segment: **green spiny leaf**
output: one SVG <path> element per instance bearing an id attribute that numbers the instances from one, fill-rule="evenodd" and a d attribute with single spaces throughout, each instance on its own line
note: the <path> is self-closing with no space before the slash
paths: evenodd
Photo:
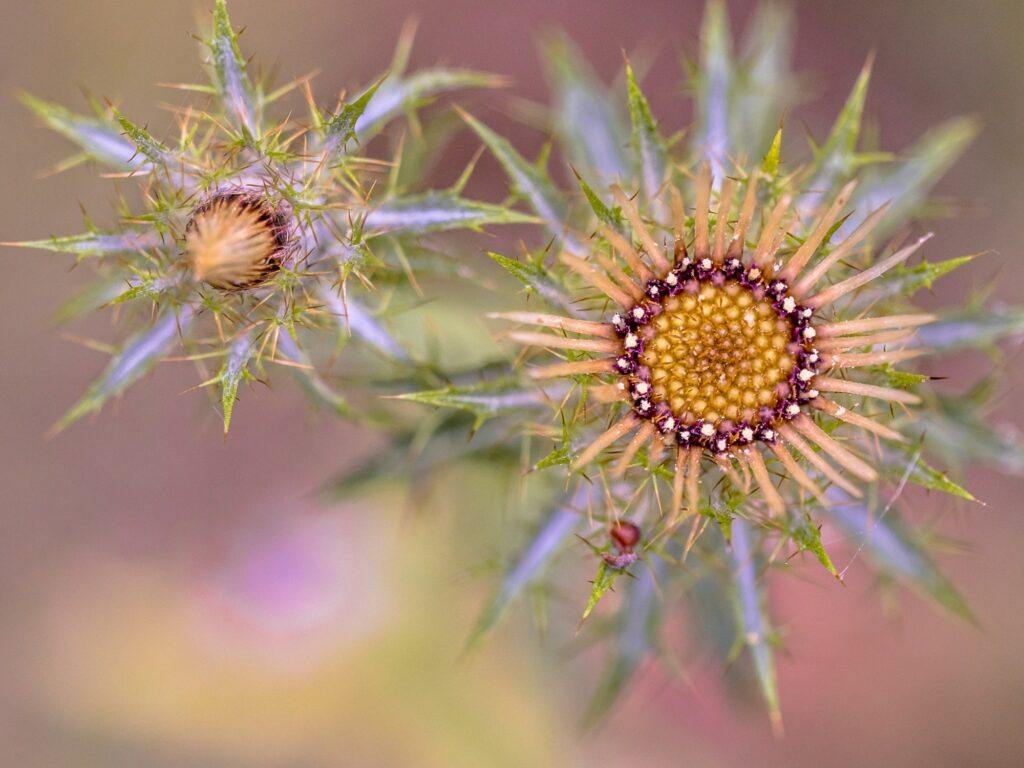
<path id="1" fill-rule="evenodd" d="M 599 81 L 581 53 L 564 34 L 553 34 L 542 41 L 541 52 L 546 77 L 553 94 L 555 126 L 572 163 L 589 177 L 612 181 L 628 177 L 629 163 L 623 151 L 628 137 L 617 103 L 610 97 L 608 87 Z"/>
<path id="2" fill-rule="evenodd" d="M 508 607 L 521 593 L 539 578 L 572 533 L 586 520 L 577 510 L 585 504 L 585 490 L 578 493 L 575 503 L 569 500 L 554 509 L 516 558 L 478 619 L 466 643 L 467 650 L 475 646 L 488 633 Z"/>
<path id="3" fill-rule="evenodd" d="M 620 227 L 623 221 L 620 206 L 609 207 L 604 202 L 578 172 L 573 170 L 584 194 L 592 210 L 599 220 L 608 226 L 616 229 Z"/>
<path id="4" fill-rule="evenodd" d="M 770 629 L 763 612 L 763 598 L 756 574 L 757 562 L 756 540 L 750 530 L 750 523 L 741 517 L 733 520 L 731 553 L 737 600 L 737 606 L 740 635 L 750 651 L 755 672 L 774 727 L 778 729 L 781 725 L 781 718 L 773 655 L 769 642 Z"/>
<path id="5" fill-rule="evenodd" d="M 513 259 L 509 258 L 497 253 L 489 252 L 489 256 L 500 266 L 518 280 L 528 286 L 532 286 L 537 279 L 546 275 L 545 271 L 535 264 L 526 263 Z"/>
<path id="6" fill-rule="evenodd" d="M 516 192 L 523 197 L 544 223 L 552 235 L 561 239 L 565 236 L 565 214 L 566 206 L 561 194 L 555 187 L 545 170 L 529 163 L 514 149 L 510 143 L 468 113 L 460 112 L 463 118 L 485 144 L 501 165 Z"/>
<path id="7" fill-rule="evenodd" d="M 920 329 L 916 336 L 916 342 L 933 350 L 945 352 L 967 347 L 985 348 L 1004 338 L 1018 338 L 1024 335 L 1024 307 L 998 304 L 975 308 L 971 308 L 941 316 L 939 320 Z"/>
<path id="8" fill-rule="evenodd" d="M 836 578 L 841 578 L 821 540 L 821 525 L 815 525 L 807 514 L 800 524 L 794 526 L 791 531 L 794 541 L 799 545 L 800 549 L 811 552 L 825 569 Z"/>
<path id="9" fill-rule="evenodd" d="M 769 178 L 774 178 L 777 174 L 779 169 L 781 158 L 781 150 L 782 130 L 780 127 L 775 134 L 769 149 L 762 161 L 762 169 Z"/>
<path id="10" fill-rule="evenodd" d="M 725 4 L 719 0 L 710 0 L 706 6 L 700 34 L 701 54 L 700 78 L 697 88 L 698 142 L 702 150 L 713 164 L 716 175 L 721 175 L 725 160 L 732 150 L 731 141 L 730 98 L 735 74 L 735 64 L 732 47 L 732 38 Z"/>
<path id="11" fill-rule="evenodd" d="M 377 92 L 383 81 L 379 80 L 373 85 L 366 89 L 361 95 L 351 102 L 344 104 L 340 110 L 326 121 L 323 127 L 328 148 L 331 154 L 343 151 L 348 143 L 356 138 L 356 125 L 365 112 L 371 100 Z"/>
<path id="12" fill-rule="evenodd" d="M 891 200 L 892 206 L 881 227 L 892 228 L 917 212 L 937 182 L 964 152 L 979 132 L 980 126 L 975 119 L 961 117 L 953 119 L 931 130 L 903 154 L 904 159 L 888 166 L 886 172 L 880 172 L 860 186 L 855 201 L 856 209 L 853 216 L 849 217 L 841 231 L 844 237 L 861 223 L 866 214 Z"/>
<path id="13" fill-rule="evenodd" d="M 73 254 L 79 258 L 110 255 L 135 252 L 158 246 L 161 242 L 159 234 L 151 230 L 146 231 L 129 231 L 117 233 L 86 233 L 77 235 L 56 237 L 41 240 L 1 243 L 7 246 L 43 250 L 54 252 Z"/>
<path id="14" fill-rule="evenodd" d="M 667 152 L 665 143 L 659 132 L 647 100 L 637 83 L 633 69 L 627 60 L 626 71 L 629 109 L 632 127 L 632 140 L 637 166 L 640 171 L 641 187 L 647 200 L 652 204 L 657 204 L 661 199 L 659 192 L 667 174 Z"/>
<path id="15" fill-rule="evenodd" d="M 407 78 L 393 77 L 383 83 L 356 122 L 355 129 L 357 142 L 364 144 L 393 118 L 416 108 L 419 104 L 442 94 L 470 88 L 498 88 L 507 84 L 507 80 L 501 76 L 469 70 L 449 69 L 426 69 L 417 72 Z"/>
<path id="16" fill-rule="evenodd" d="M 246 70 L 246 63 L 238 45 L 238 37 L 231 25 L 225 0 L 216 0 L 213 13 L 214 25 L 208 45 L 211 52 L 215 86 L 224 102 L 225 107 L 245 136 L 251 139 L 257 137 L 257 123 L 254 91 Z"/>
<path id="17" fill-rule="evenodd" d="M 637 668 L 651 652 L 659 614 L 658 581 L 664 569 L 660 560 L 655 560 L 633 580 L 631 587 L 624 596 L 616 630 L 614 650 L 597 685 L 586 712 L 583 721 L 585 727 L 594 727 L 608 714 L 627 686 Z"/>
<path id="18" fill-rule="evenodd" d="M 732 525 L 735 515 L 719 509 L 711 508 L 709 511 L 712 518 L 718 525 L 722 534 L 723 538 L 727 544 L 731 543 L 732 533 Z M 705 509 L 700 511 L 704 513 Z"/>
<path id="19" fill-rule="evenodd" d="M 835 503 L 823 511 L 853 538 L 855 547 L 862 548 L 883 568 L 915 587 L 958 616 L 976 625 L 976 620 L 963 598 L 934 564 L 923 548 L 898 522 L 893 511 L 884 512 L 856 499 L 833 487 L 829 492 Z"/>
<path id="20" fill-rule="evenodd" d="M 800 202 L 803 207 L 811 207 L 848 179 L 856 165 L 856 154 L 865 104 L 873 63 L 873 55 L 865 63 L 824 144 L 815 150 L 814 159 L 809 169 L 808 196 Z"/>
<path id="21" fill-rule="evenodd" d="M 971 493 L 953 481 L 943 472 L 929 465 L 922 459 L 918 457 L 913 470 L 908 477 L 909 480 L 921 486 L 932 490 L 936 490 L 970 501 L 978 501 Z"/>
<path id="22" fill-rule="evenodd" d="M 423 194 L 388 199 L 365 213 L 364 230 L 367 236 L 378 234 L 411 234 L 458 229 L 478 230 L 487 225 L 533 223 L 537 221 L 534 217 L 501 206 L 463 198 L 450 192 L 436 191 Z"/>
<path id="23" fill-rule="evenodd" d="M 611 567 L 602 559 L 599 564 L 597 573 L 592 583 L 592 589 L 581 617 L 579 624 L 583 624 L 606 593 L 612 589 L 616 580 L 622 571 Z"/>
<path id="24" fill-rule="evenodd" d="M 889 295 L 911 296 L 919 290 L 925 289 L 930 291 L 935 281 L 956 269 L 973 261 L 980 254 L 972 254 L 936 262 L 930 262 L 923 259 L 919 262 L 912 265 L 901 265 L 882 277 L 877 284 L 877 290 Z"/>
<path id="25" fill-rule="evenodd" d="M 900 389 L 911 391 L 915 389 L 920 384 L 931 379 L 929 375 L 900 370 L 887 363 L 883 365 L 872 367 L 872 371 L 885 378 L 887 385 Z"/>
<path id="26" fill-rule="evenodd" d="M 401 399 L 437 407 L 454 408 L 468 411 L 475 416 L 477 427 L 488 419 L 510 411 L 535 408 L 546 402 L 536 388 L 524 388 L 513 382 L 501 381 L 473 386 L 451 386 L 441 389 L 409 393 L 397 396 Z"/>
<path id="27" fill-rule="evenodd" d="M 524 263 L 493 252 L 488 252 L 488 256 L 515 278 L 524 284 L 529 289 L 554 306 L 560 307 L 571 313 L 576 314 L 572 300 L 552 279 L 547 272 L 538 264 Z"/>
<path id="28" fill-rule="evenodd" d="M 163 164 L 167 162 L 169 151 L 167 147 L 157 139 L 153 137 L 145 127 L 137 126 L 120 113 L 116 108 L 112 108 L 113 113 L 124 133 L 142 155 L 155 165 Z"/>
<path id="29" fill-rule="evenodd" d="M 571 463 L 570 449 L 568 443 L 555 447 L 552 451 L 533 465 L 533 471 L 539 471 L 556 466 L 564 466 Z"/>
<path id="30" fill-rule="evenodd" d="M 122 392 L 138 380 L 170 347 L 178 338 L 181 331 L 189 326 L 195 315 L 195 309 L 190 305 L 185 305 L 176 312 L 172 310 L 165 311 L 151 327 L 133 336 L 112 359 L 100 377 L 93 382 L 82 397 L 53 428 L 53 432 L 61 431 L 89 413 L 99 410 L 108 399 Z"/>
<path id="31" fill-rule="evenodd" d="M 223 418 L 224 435 L 228 434 L 235 405 L 237 401 L 239 387 L 242 381 L 251 375 L 248 371 L 248 364 L 258 349 L 253 342 L 252 333 L 245 333 L 236 339 L 229 348 L 227 356 L 217 377 L 221 388 L 221 403 Z"/>
<path id="32" fill-rule="evenodd" d="M 89 157 L 121 170 L 133 170 L 139 172 L 148 170 L 140 160 L 135 145 L 128 140 L 112 125 L 73 113 L 59 105 L 41 100 L 23 92 L 20 96 L 23 103 L 30 109 L 49 127 L 80 147 Z"/>
<path id="33" fill-rule="evenodd" d="M 152 274 L 144 274 L 131 276 L 127 282 L 127 288 L 109 302 L 110 306 L 129 303 L 141 298 L 156 299 L 169 286 L 177 282 L 161 276 Z"/>

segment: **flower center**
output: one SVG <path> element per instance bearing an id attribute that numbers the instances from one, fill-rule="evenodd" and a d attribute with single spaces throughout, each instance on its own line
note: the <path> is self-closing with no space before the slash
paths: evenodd
<path id="1" fill-rule="evenodd" d="M 758 408 L 774 409 L 789 390 L 788 381 L 795 364 L 795 358 L 788 350 L 794 329 L 788 320 L 779 316 L 771 302 L 733 281 L 720 286 L 707 283 L 700 284 L 696 293 L 671 296 L 664 302 L 662 311 L 648 327 L 649 336 L 641 360 L 650 370 L 651 396 L 654 403 L 667 403 L 681 423 L 693 425 L 698 419 L 716 424 L 724 419 L 759 423 Z"/>
<path id="2" fill-rule="evenodd" d="M 674 434 L 680 445 L 700 445 L 718 454 L 757 441 L 774 442 L 777 425 L 800 414 L 802 404 L 818 396 L 812 385 L 821 360 L 813 344 L 817 332 L 810 323 L 813 310 L 798 304 L 783 280 L 772 279 L 757 267 L 746 268 L 738 258 L 719 266 L 706 259 L 697 264 L 685 257 L 663 278 L 651 280 L 644 288 L 646 299 L 610 320 L 622 340 L 622 353 L 613 361 L 636 415 L 651 421 L 663 435 Z"/>

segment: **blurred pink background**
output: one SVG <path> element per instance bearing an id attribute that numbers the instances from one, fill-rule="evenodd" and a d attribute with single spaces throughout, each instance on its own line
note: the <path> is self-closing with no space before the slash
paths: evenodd
<path id="1" fill-rule="evenodd" d="M 183 391 L 197 382 L 188 365 L 165 364 L 115 406 L 48 442 L 43 435 L 103 365 L 103 357 L 61 337 L 63 331 L 105 337 L 107 317 L 55 329 L 51 313 L 86 277 L 56 255 L 5 250 L 0 288 L 3 335 L 0 467 L 0 764 L 15 766 L 385 766 L 411 765 L 990 766 L 1024 765 L 1024 615 L 1017 602 L 1024 587 L 1024 518 L 1019 514 L 1020 481 L 978 470 L 969 485 L 988 506 L 937 505 L 943 531 L 974 546 L 941 560 L 981 618 L 980 632 L 941 614 L 907 592 L 898 615 L 886 612 L 864 563 L 853 564 L 844 590 L 817 576 L 776 580 L 775 607 L 788 639 L 779 670 L 787 737 L 774 741 L 761 714 L 729 706 L 716 670 L 691 657 L 687 685 L 655 667 L 645 669 L 609 724 L 584 738 L 575 726 L 594 678 L 596 656 L 563 666 L 558 638 L 538 639 L 520 608 L 475 658 L 459 663 L 457 654 L 490 581 L 466 573 L 483 555 L 450 546 L 445 519 L 403 516 L 387 492 L 358 508 L 323 509 L 312 498 L 317 485 L 357 458 L 350 428 L 308 408 L 291 388 L 246 393 L 226 444 L 208 401 Z M 981 138 L 938 189 L 966 205 L 965 218 L 936 222 L 935 259 L 990 249 L 995 252 L 941 286 L 938 298 L 957 299 L 998 275 L 997 298 L 1020 302 L 1019 226 L 1024 212 L 1020 131 L 1024 121 L 1024 7 L 1016 0 L 801 1 L 795 4 L 799 26 L 796 60 L 818 98 L 787 122 L 822 137 L 869 50 L 878 52 L 868 110 L 882 125 L 885 148 L 902 148 L 928 126 L 959 113 L 977 114 L 986 126 Z M 622 51 L 647 50 L 655 59 L 644 85 L 663 124 L 673 130 L 685 124 L 689 108 L 678 95 L 680 51 L 694 52 L 703 4 L 694 0 L 627 2 L 560 0 L 484 3 L 465 0 L 231 0 L 233 21 L 246 28 L 242 47 L 267 69 L 279 61 L 282 79 L 320 68 L 313 90 L 327 103 L 340 88 L 368 83 L 386 67 L 403 20 L 420 18 L 414 63 L 466 65 L 513 76 L 517 93 L 543 102 L 546 94 L 534 42 L 537 31 L 559 24 L 574 37 L 607 80 L 619 69 Z M 170 121 L 157 105 L 176 96 L 155 83 L 199 80 L 195 40 L 204 3 L 48 0 L 39 4 L 1 0 L 6 34 L 0 60 L 3 176 L 0 239 L 12 241 L 80 230 L 80 202 L 99 223 L 109 216 L 115 187 L 85 168 L 41 180 L 37 175 L 69 153 L 62 140 L 43 131 L 14 99 L 17 88 L 82 108 L 79 86 L 118 102 L 127 114 L 159 131 Z M 486 108 L 478 94 L 467 100 L 529 155 L 543 139 L 501 114 L 501 95 Z M 437 185 L 450 183 L 477 145 L 464 134 L 438 170 Z M 474 193 L 501 200 L 505 181 L 486 157 L 474 178 Z M 730 2 L 734 29 L 742 29 L 753 4 Z M 1000 415 L 1021 425 L 1020 413 L 1007 398 Z M 1017 352 L 1010 349 L 1009 376 L 1022 372 Z M 953 371 L 953 388 L 971 377 Z"/>

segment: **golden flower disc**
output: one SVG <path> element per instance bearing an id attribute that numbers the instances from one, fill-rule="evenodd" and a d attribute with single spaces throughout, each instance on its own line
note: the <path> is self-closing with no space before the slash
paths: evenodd
<path id="1" fill-rule="evenodd" d="M 649 334 L 641 360 L 650 370 L 652 401 L 667 403 L 676 417 L 683 423 L 691 424 L 700 419 L 714 424 L 724 419 L 756 423 L 758 408 L 774 408 L 788 392 L 788 381 L 797 362 L 789 350 L 793 327 L 788 320 L 779 316 L 771 302 L 735 282 L 728 282 L 721 286 L 703 282 L 698 291 L 670 297 L 664 303 L 664 309 L 647 328 Z"/>

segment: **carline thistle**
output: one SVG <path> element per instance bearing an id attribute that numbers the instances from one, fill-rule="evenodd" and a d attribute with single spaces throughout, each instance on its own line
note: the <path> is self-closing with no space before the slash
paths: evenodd
<path id="1" fill-rule="evenodd" d="M 243 381 L 265 381 L 268 363 L 288 368 L 313 401 L 343 416 L 362 419 L 367 409 L 354 408 L 325 376 L 324 360 L 333 358 L 336 347 L 354 339 L 354 354 L 369 353 L 350 383 L 354 391 L 365 390 L 374 365 L 416 376 L 422 368 L 405 341 L 395 338 L 374 306 L 389 304 L 380 283 L 397 293 L 409 286 L 408 254 L 422 254 L 419 239 L 426 234 L 531 220 L 506 208 L 462 196 L 471 167 L 450 190 L 419 191 L 423 180 L 403 166 L 403 148 L 420 142 L 416 150 L 426 155 L 434 118 L 427 115 L 417 139 L 393 141 L 398 153 L 381 160 L 370 155 L 366 146 L 390 124 L 443 94 L 464 89 L 497 87 L 504 79 L 472 70 L 435 68 L 405 74 L 415 27 L 406 25 L 389 72 L 354 97 L 324 111 L 316 105 L 307 77 L 276 87 L 252 75 L 223 0 L 214 1 L 211 29 L 202 41 L 211 83 L 174 85 L 190 95 L 188 102 L 172 109 L 175 128 L 166 140 L 126 118 L 114 105 L 97 106 L 97 117 L 82 116 L 28 95 L 23 100 L 49 126 L 79 146 L 83 152 L 64 167 L 91 159 L 138 183 L 141 204 L 125 202 L 116 228 L 10 244 L 66 253 L 95 265 L 100 281 L 71 302 L 73 315 L 115 306 L 128 333 L 103 372 L 54 429 L 64 428 L 124 391 L 180 343 L 205 377 L 200 386 L 217 388 L 226 434 Z M 310 120 L 297 119 L 280 104 L 292 93 L 303 93 Z M 347 280 L 354 276 L 359 286 L 350 291 Z M 218 369 L 206 369 L 210 360 L 221 362 Z"/>
<path id="2" fill-rule="evenodd" d="M 733 38 L 724 2 L 711 0 L 686 74 L 695 122 L 665 136 L 627 58 L 617 86 L 608 87 L 568 37 L 556 34 L 543 41 L 542 54 L 551 94 L 549 127 L 571 188 L 566 191 L 547 168 L 547 151 L 534 163 L 479 119 L 463 115 L 507 175 L 515 197 L 544 224 L 538 247 L 516 258 L 490 253 L 523 296 L 492 316 L 497 336 L 522 347 L 505 379 L 481 370 L 479 383 L 415 393 L 409 399 L 473 413 L 478 436 L 523 435 L 517 471 L 548 491 L 472 632 L 472 642 L 487 634 L 514 600 L 552 579 L 580 540 L 590 548 L 595 569 L 581 619 L 599 613 L 609 656 L 585 718 L 591 724 L 603 717 L 647 658 L 675 655 L 665 621 L 685 603 L 687 634 L 731 669 L 751 673 L 775 725 L 782 725 L 773 656 L 778 643 L 768 597 L 773 574 L 793 569 L 802 553 L 840 581 L 849 567 L 833 560 L 849 544 L 850 562 L 866 563 L 971 621 L 971 610 L 928 553 L 929 534 L 904 519 L 916 486 L 953 503 L 975 497 L 931 463 L 934 455 L 954 468 L 990 452 L 982 443 L 997 442 L 1000 464 L 1020 449 L 989 426 L 982 412 L 993 388 L 980 385 L 967 397 L 945 393 L 931 372 L 912 368 L 926 354 L 933 360 L 1016 333 L 1018 309 L 973 305 L 921 310 L 914 296 L 975 257 L 928 261 L 912 220 L 935 209 L 927 205 L 934 186 L 978 133 L 972 118 L 950 118 L 898 152 L 883 152 L 860 136 L 873 59 L 868 57 L 828 135 L 799 157 L 783 156 L 784 118 L 800 91 L 791 66 L 793 17 L 785 6 L 766 2 L 751 17 L 742 41 Z M 598 606 L 613 589 L 620 594 L 612 607 Z M 628 548 L 619 539 L 624 525 L 633 533 Z"/>
<path id="3" fill-rule="evenodd" d="M 886 315 L 843 321 L 826 318 L 832 304 L 910 258 L 929 235 L 833 285 L 820 285 L 830 270 L 869 236 L 889 207 L 884 204 L 812 267 L 810 262 L 848 204 L 856 183 L 851 182 L 813 217 L 801 246 L 784 258 L 779 252 L 794 220 L 793 198 L 784 194 L 763 217 L 757 209 L 758 170 L 723 180 L 715 212 L 711 210 L 713 180 L 710 165 L 704 162 L 697 173 L 692 228 L 679 188 L 670 185 L 665 192 L 672 212 L 671 243 L 663 246 L 628 195 L 617 185 L 612 191 L 639 245 L 606 225 L 600 233 L 614 248 L 615 256 L 594 250 L 595 264 L 571 253 L 562 253 L 559 260 L 618 307 L 606 323 L 539 313 L 499 313 L 500 318 L 576 334 L 572 337 L 513 331 L 509 338 L 526 345 L 592 353 L 597 357 L 533 368 L 529 375 L 539 380 L 591 373 L 607 381 L 590 389 L 603 401 L 626 400 L 630 411 L 579 452 L 572 467 L 580 470 L 615 442 L 633 435 L 615 463 L 614 474 L 623 475 L 642 446 L 648 446 L 652 464 L 658 464 L 665 449 L 674 452 L 673 519 L 697 508 L 701 458 L 706 455 L 727 470 L 732 459 L 752 475 L 772 512 L 780 514 L 786 509 L 766 466 L 764 451 L 770 451 L 804 489 L 828 505 L 822 489 L 794 458 L 793 451 L 833 483 L 857 497 L 861 491 L 822 456 L 862 481 L 877 480 L 876 470 L 818 426 L 812 416 L 818 411 L 891 441 L 903 439 L 896 431 L 834 401 L 829 395 L 846 394 L 902 405 L 919 403 L 918 395 L 899 389 L 847 380 L 842 374 L 850 369 L 892 364 L 920 356 L 925 350 L 896 348 L 911 337 L 915 328 L 935 319 L 930 314 Z M 752 221 L 764 219 L 754 245 L 747 246 Z M 742 199 L 733 200 L 740 185 L 746 186 Z"/>

